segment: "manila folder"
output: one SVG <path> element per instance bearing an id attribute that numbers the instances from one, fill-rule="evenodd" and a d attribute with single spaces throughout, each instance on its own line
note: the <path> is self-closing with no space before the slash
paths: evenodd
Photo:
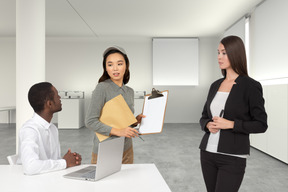
<path id="1" fill-rule="evenodd" d="M 119 95 L 115 97 L 107 102 L 105 104 L 102 109 L 101 114 L 99 119 L 102 123 L 114 128 L 119 128 L 117 129 L 125 128 L 137 122 L 137 121 L 135 117 L 121 94 L 119 94 Z M 95 132 L 100 142 L 101 142 L 109 137 L 110 136 L 103 135 L 99 133 Z"/>

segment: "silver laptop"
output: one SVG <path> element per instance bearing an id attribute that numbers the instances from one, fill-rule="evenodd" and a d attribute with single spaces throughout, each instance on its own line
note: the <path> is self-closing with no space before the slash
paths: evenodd
<path id="1" fill-rule="evenodd" d="M 120 138 L 115 138 L 104 141 L 100 143 L 99 144 L 98 148 L 97 161 L 97 165 L 95 166 L 89 166 L 87 167 L 71 173 L 64 175 L 65 178 L 78 179 L 82 180 L 95 181 L 99 180 L 105 177 L 117 172 L 121 170 L 124 144 L 124 137 L 118 137 Z"/>

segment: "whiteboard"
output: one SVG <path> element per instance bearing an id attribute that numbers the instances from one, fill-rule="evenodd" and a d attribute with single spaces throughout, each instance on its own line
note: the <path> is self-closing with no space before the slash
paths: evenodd
<path id="1" fill-rule="evenodd" d="M 154 98 L 152 99 L 148 99 L 150 95 L 146 95 L 145 97 L 143 109 L 143 115 L 147 116 L 144 118 L 142 118 L 141 123 L 139 129 L 139 133 L 142 134 L 150 134 L 163 132 L 162 131 L 164 121 L 166 108 L 167 104 L 168 95 L 168 91 L 162 91 L 163 97 Z"/>
<path id="2" fill-rule="evenodd" d="M 153 38 L 153 45 L 152 49 L 153 53 L 152 57 L 153 61 L 153 85 L 156 86 L 195 86 L 199 84 L 198 80 L 199 66 L 199 53 L 198 38 Z"/>

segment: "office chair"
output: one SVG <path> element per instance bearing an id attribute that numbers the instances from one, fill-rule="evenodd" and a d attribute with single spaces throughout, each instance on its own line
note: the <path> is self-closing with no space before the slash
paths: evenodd
<path id="1" fill-rule="evenodd" d="M 10 165 L 16 165 L 17 164 L 18 154 L 13 155 L 7 156 L 7 159 Z"/>

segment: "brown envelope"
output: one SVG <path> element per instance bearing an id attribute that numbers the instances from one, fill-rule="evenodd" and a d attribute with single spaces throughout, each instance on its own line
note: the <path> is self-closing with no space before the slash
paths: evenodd
<path id="1" fill-rule="evenodd" d="M 100 118 L 99 119 L 102 123 L 112 127 L 115 128 L 120 129 L 125 128 L 137 122 L 137 121 L 131 110 L 121 94 L 117 96 L 105 103 L 101 112 Z M 106 139 L 110 137 L 99 133 L 95 132 L 100 142 L 101 142 Z"/>

